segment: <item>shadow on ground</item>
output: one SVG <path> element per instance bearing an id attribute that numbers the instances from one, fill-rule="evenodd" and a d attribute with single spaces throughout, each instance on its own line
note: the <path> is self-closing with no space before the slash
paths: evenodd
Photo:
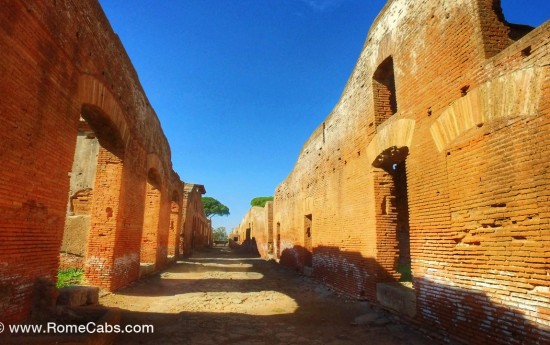
<path id="1" fill-rule="evenodd" d="M 104 297 L 101 302 L 105 305 L 122 309 L 122 325 L 154 324 L 155 334 L 120 334 L 117 343 L 124 344 L 332 344 L 370 344 L 383 345 L 404 344 L 417 345 L 433 343 L 412 329 L 397 322 L 395 317 L 383 311 L 371 309 L 368 303 L 341 297 L 319 283 L 281 266 L 272 261 L 265 261 L 251 255 L 236 253 L 223 246 L 198 252 L 192 257 L 175 263 L 158 275 L 141 280 L 130 287 Z"/>
<path id="2" fill-rule="evenodd" d="M 441 285 L 425 279 L 415 279 L 417 298 L 422 298 L 424 307 L 430 309 L 428 315 L 418 308 L 415 319 L 426 325 L 440 323 L 429 330 L 424 329 L 423 335 L 401 323 L 398 317 L 371 306 L 366 302 L 340 296 L 321 284 L 298 273 L 296 269 L 288 269 L 272 261 L 265 261 L 244 250 L 214 247 L 196 253 L 193 257 L 177 262 L 161 273 L 104 298 L 103 304 L 123 308 L 122 322 L 126 324 L 154 324 L 155 335 L 121 335 L 118 340 L 124 344 L 136 343 L 197 344 L 372 344 L 376 345 L 407 344 L 414 345 L 456 342 L 457 337 L 472 343 L 511 344 L 523 344 L 550 341 L 550 335 L 544 330 L 536 328 L 525 319 L 523 312 L 495 304 L 483 293 Z M 342 252 L 339 248 L 319 247 L 313 249 L 317 255 L 326 252 L 337 261 L 346 258 L 354 262 L 361 262 L 380 277 L 390 279 L 389 274 L 372 259 L 362 257 L 359 253 Z M 296 253 L 282 253 L 281 262 L 299 270 L 300 248 L 296 248 Z M 430 306 L 437 306 L 438 319 L 430 320 L 436 315 Z M 490 332 L 480 332 L 484 325 L 490 325 Z M 337 272 L 328 272 L 342 280 Z M 326 268 L 315 266 L 313 271 Z M 364 276 L 365 284 L 371 280 Z"/>

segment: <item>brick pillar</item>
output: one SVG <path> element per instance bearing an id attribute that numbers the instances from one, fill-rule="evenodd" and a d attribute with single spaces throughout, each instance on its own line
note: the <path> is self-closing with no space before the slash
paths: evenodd
<path id="1" fill-rule="evenodd" d="M 120 197 L 123 173 L 123 160 L 113 153 L 102 147 L 100 147 L 98 155 L 98 162 L 94 187 L 94 196 L 92 204 L 90 232 L 88 238 L 88 253 L 85 264 L 85 276 L 89 283 L 93 285 L 109 289 L 111 286 L 115 241 L 117 232 L 119 229 L 119 210 L 122 209 Z"/>
<path id="2" fill-rule="evenodd" d="M 156 266 L 157 256 L 157 249 L 159 242 L 159 220 L 161 200 L 161 192 L 151 179 L 148 179 L 146 188 L 145 205 L 142 239 L 140 259 L 141 263 L 154 263 Z"/>
<path id="3" fill-rule="evenodd" d="M 176 257 L 177 255 L 177 248 L 179 248 L 180 236 L 179 238 L 181 217 L 180 206 L 178 201 L 172 201 L 171 204 L 170 223 L 169 227 L 168 250 L 168 255 Z"/>

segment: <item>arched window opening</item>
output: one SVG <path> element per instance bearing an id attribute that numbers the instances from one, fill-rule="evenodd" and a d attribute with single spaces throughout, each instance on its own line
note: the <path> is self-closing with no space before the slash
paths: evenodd
<path id="1" fill-rule="evenodd" d="M 395 85 L 394 67 L 393 58 L 390 56 L 383 61 L 378 67 L 374 73 L 373 78 L 373 93 L 374 107 L 375 125 L 377 126 L 384 122 L 397 112 L 396 86 Z"/>

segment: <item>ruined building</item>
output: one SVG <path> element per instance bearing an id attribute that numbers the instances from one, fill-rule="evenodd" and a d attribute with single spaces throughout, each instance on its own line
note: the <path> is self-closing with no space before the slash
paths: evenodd
<path id="1" fill-rule="evenodd" d="M 506 23 L 498 0 L 390 0 L 373 23 L 359 58 L 339 101 L 330 114 L 305 143 L 294 168 L 276 190 L 273 208 L 273 228 L 264 243 L 256 233 L 259 249 L 274 243 L 274 251 L 281 263 L 295 268 L 342 291 L 383 306 L 415 323 L 436 330 L 442 339 L 460 339 L 472 344 L 550 344 L 550 72 L 550 21 L 537 28 Z"/>
<path id="2" fill-rule="evenodd" d="M 82 267 L 89 284 L 112 290 L 119 288 L 138 278 L 141 270 L 157 270 L 182 252 L 177 249 L 181 247 L 182 210 L 184 206 L 184 185 L 172 168 L 170 149 L 157 117 L 150 105 L 124 48 L 108 22 L 97 1 L 13 1 L 4 2 L 0 14 L 0 118 L 0 154 L 2 166 L 0 172 L 0 322 L 21 322 L 32 312 L 33 286 L 39 277 L 55 281 L 59 267 Z"/>
<path id="3" fill-rule="evenodd" d="M 230 241 L 235 244 L 242 246 L 245 250 L 254 252 L 257 250 L 261 257 L 266 259 L 270 259 L 274 257 L 273 226 L 273 201 L 267 201 L 264 207 L 254 206 L 249 210 L 240 223 L 232 232 L 229 236 Z"/>
<path id="4" fill-rule="evenodd" d="M 184 192 L 183 196 L 184 200 L 183 218 L 184 224 L 182 230 L 182 244 L 181 253 L 188 255 L 192 253 L 194 248 L 201 248 L 212 244 L 211 220 L 205 216 L 202 203 L 202 195 L 206 193 L 206 188 L 202 185 L 185 183 Z"/>

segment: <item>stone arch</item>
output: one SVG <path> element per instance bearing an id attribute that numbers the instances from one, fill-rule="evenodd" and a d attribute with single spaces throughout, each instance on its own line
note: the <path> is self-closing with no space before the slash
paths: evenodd
<path id="1" fill-rule="evenodd" d="M 116 123 L 114 123 L 105 111 L 97 106 L 87 103 L 82 103 L 81 115 L 79 132 L 83 131 L 87 133 L 88 136 L 93 135 L 99 142 L 100 146 L 108 150 L 123 160 L 126 146 L 125 142 L 121 135 L 119 128 Z"/>
<path id="2" fill-rule="evenodd" d="M 430 128 L 432 138 L 439 152 L 441 152 L 456 140 L 470 130 L 497 119 L 519 117 L 536 116 L 542 96 L 542 86 L 545 70 L 539 67 L 532 67 L 505 74 L 486 82 L 471 90 L 465 95 L 448 106 Z"/>
<path id="3" fill-rule="evenodd" d="M 165 176 L 166 176 L 164 166 L 161 159 L 160 158 L 156 153 L 149 153 L 147 156 L 147 169 L 148 173 L 152 169 L 154 170 L 160 179 L 160 186 L 161 188 L 164 184 Z"/>
<path id="4" fill-rule="evenodd" d="M 390 120 L 386 123 L 377 129 L 377 133 L 373 138 L 367 147 L 367 158 L 369 163 L 373 163 L 383 152 L 389 148 L 394 147 L 400 148 L 403 147 L 410 147 L 412 142 L 415 125 L 415 120 L 409 119 L 400 119 L 394 121 Z"/>
<path id="5" fill-rule="evenodd" d="M 78 91 L 78 96 L 81 104 L 84 104 L 91 108 L 100 109 L 106 120 L 113 124 L 113 127 L 117 129 L 122 142 L 126 145 L 130 143 L 131 135 L 130 130 L 123 111 L 116 99 L 116 98 L 111 92 L 101 81 L 90 75 L 83 75 L 79 78 Z"/>
<path id="6" fill-rule="evenodd" d="M 381 65 L 383 61 L 390 57 L 394 54 L 395 48 L 394 40 L 392 38 L 390 34 L 384 34 L 380 39 L 376 47 L 376 53 L 371 58 L 371 62 L 373 67 L 372 70 L 375 70 L 377 66 Z"/>

